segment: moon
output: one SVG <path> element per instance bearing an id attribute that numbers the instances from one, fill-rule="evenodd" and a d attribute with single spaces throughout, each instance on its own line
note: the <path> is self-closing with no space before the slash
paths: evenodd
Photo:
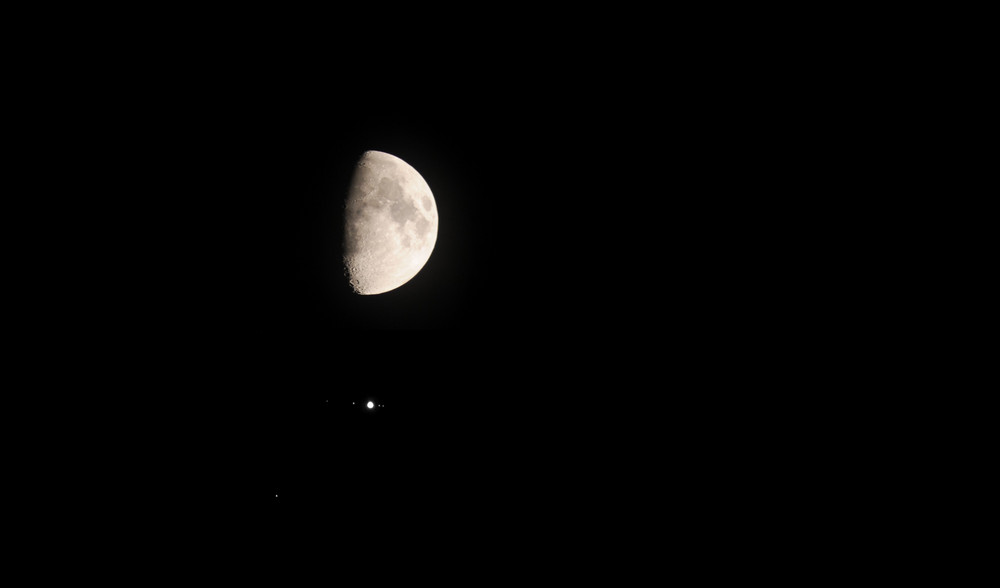
<path id="1" fill-rule="evenodd" d="M 384 152 L 369 150 L 362 155 L 355 169 L 346 198 L 343 260 L 346 275 L 355 293 L 363 295 L 380 294 L 400 287 L 413 278 L 427 262 L 435 245 L 438 229 L 438 214 L 434 197 L 426 181 L 416 170 L 400 158 Z"/>

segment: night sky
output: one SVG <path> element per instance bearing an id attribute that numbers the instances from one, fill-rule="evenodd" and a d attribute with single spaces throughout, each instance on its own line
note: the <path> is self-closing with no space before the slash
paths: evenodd
<path id="1" fill-rule="evenodd" d="M 850 175 L 879 167 L 894 150 L 886 120 L 904 120 L 877 88 L 901 46 L 879 35 L 890 56 L 874 59 L 856 37 L 867 16 L 759 8 L 532 4 L 325 3 L 320 12 L 279 15 L 274 7 L 44 7 L 34 26 L 12 15 L 9 118 L 15 155 L 9 167 L 27 178 L 4 194 L 12 229 L 10 264 L 29 270 L 7 280 L 9 323 L 28 327 L 9 332 L 7 508 L 28 522 L 11 536 L 50 568 L 82 577 L 178 575 L 226 581 L 245 573 L 253 584 L 298 585 L 294 573 L 311 567 L 323 583 L 576 584 L 631 586 L 674 577 L 678 560 L 703 579 L 719 569 L 746 579 L 759 566 L 788 571 L 816 556 L 832 558 L 812 571 L 838 570 L 865 530 L 890 520 L 866 513 L 895 502 L 876 482 L 891 474 L 904 437 L 874 423 L 900 421 L 898 409 L 871 410 L 881 382 L 856 373 L 883 357 L 867 328 L 899 312 L 877 288 L 895 266 L 889 253 L 870 254 L 863 232 L 883 233 L 895 256 L 907 244 L 871 227 L 900 225 L 902 216 L 871 214 L 887 183 Z M 355 164 L 367 149 L 392 153 L 416 169 L 432 189 L 439 216 L 438 238 L 428 262 L 410 282 L 381 295 L 354 295 L 341 268 L 343 205 Z M 883 431 L 892 451 L 870 451 L 864 429 Z M 836 62 L 853 50 L 859 66 Z"/>
<path id="2" fill-rule="evenodd" d="M 649 435 L 672 365 L 713 337 L 728 291 L 706 285 L 720 267 L 700 263 L 715 250 L 721 192 L 707 187 L 718 180 L 704 157 L 705 109 L 691 110 L 695 98 L 655 77 L 632 75 L 595 55 L 568 63 L 499 60 L 470 72 L 460 61 L 446 66 L 426 55 L 383 65 L 399 75 L 329 75 L 312 61 L 298 69 L 279 62 L 206 76 L 204 96 L 180 95 L 149 128 L 165 138 L 154 151 L 139 150 L 136 185 L 153 185 L 158 198 L 143 217 L 158 230 L 152 248 L 133 253 L 146 278 L 134 286 L 135 330 L 158 341 L 156 357 L 175 367 L 161 371 L 181 397 L 173 406 L 180 421 L 196 418 L 190 434 L 223 454 L 228 467 L 222 471 L 196 460 L 230 498 L 263 508 L 342 507 L 357 514 L 362 502 L 400 509 L 398 488 L 405 485 L 409 499 L 442 500 L 443 486 L 464 496 L 482 484 L 505 485 L 528 502 L 530 479 L 562 480 L 554 472 L 585 476 L 587 455 L 625 465 L 650 446 L 627 443 L 628 435 Z M 382 295 L 353 295 L 341 268 L 342 205 L 354 164 L 368 148 L 397 155 L 418 170 L 434 192 L 440 220 L 437 244 L 427 264 L 408 284 Z M 339 63 L 361 71 L 373 57 L 357 54 Z M 370 414 L 359 406 L 373 398 L 386 405 Z M 559 482 L 550 492 L 569 491 Z"/>
<path id="3" fill-rule="evenodd" d="M 364 79 L 365 84 L 291 82 L 262 91 L 246 101 L 220 100 L 216 130 L 200 138 L 191 158 L 205 169 L 183 178 L 206 186 L 182 198 L 199 220 L 181 225 L 183 244 L 167 248 L 167 258 L 182 260 L 176 305 L 167 309 L 167 321 L 183 328 L 184 351 L 197 350 L 199 390 L 190 397 L 213 415 L 203 423 L 222 423 L 219 435 L 242 439 L 221 482 L 247 504 L 276 509 L 317 508 L 365 517 L 464 503 L 490 486 L 516 497 L 505 508 L 528 508 L 536 485 L 556 499 L 555 472 L 581 465 L 576 449 L 609 437 L 629 411 L 612 397 L 648 398 L 651 391 L 603 350 L 637 340 L 599 334 L 608 327 L 650 333 L 649 349 L 632 356 L 633 365 L 661 362 L 662 324 L 673 283 L 665 278 L 676 264 L 656 253 L 670 238 L 671 218 L 655 207 L 668 195 L 666 163 L 656 141 L 632 142 L 654 130 L 658 114 L 621 101 L 604 104 L 583 83 L 547 80 L 519 81 L 515 70 L 504 77 L 464 76 L 445 85 L 416 76 Z M 351 292 L 340 265 L 342 204 L 356 159 L 370 148 L 400 156 L 422 174 L 434 193 L 440 218 L 437 244 L 426 266 L 405 286 L 378 296 L 359 296 Z M 579 438 L 601 414 L 600 435 Z M 370 412 L 361 407 L 370 398 L 386 405 Z"/>
<path id="4" fill-rule="evenodd" d="M 742 84 L 715 84 L 692 59 L 656 50 L 656 35 L 625 35 L 614 42 L 586 32 L 552 41 L 544 28 L 474 41 L 471 33 L 452 44 L 374 49 L 341 39 L 311 36 L 276 50 L 266 43 L 226 44 L 179 58 L 169 50 L 142 56 L 109 74 L 125 90 L 93 99 L 99 106 L 72 129 L 77 150 L 92 149 L 97 176 L 123 195 L 106 216 L 121 232 L 103 238 L 114 259 L 105 270 L 115 287 L 94 290 L 92 297 L 120 318 L 115 373 L 129 389 L 129 428 L 151 438 L 172 475 L 157 480 L 188 502 L 258 512 L 328 512 L 362 526 L 371 517 L 423 517 L 478 512 L 498 522 L 546 509 L 560 526 L 581 510 L 608 516 L 652 491 L 646 482 L 713 441 L 697 432 L 716 378 L 734 376 L 741 368 L 713 364 L 716 346 L 740 345 L 749 332 L 738 329 L 760 277 L 742 248 L 746 227 L 748 168 L 730 154 L 747 146 L 746 121 L 730 99 Z M 353 295 L 341 268 L 342 207 L 353 168 L 364 150 L 392 153 L 416 168 L 432 189 L 440 218 L 436 246 L 427 264 L 409 283 L 382 295 Z M 103 333 L 105 314 L 81 302 L 79 310 Z M 507 50 L 529 36 L 533 50 Z M 83 80 L 92 87 L 103 79 L 89 73 Z"/>

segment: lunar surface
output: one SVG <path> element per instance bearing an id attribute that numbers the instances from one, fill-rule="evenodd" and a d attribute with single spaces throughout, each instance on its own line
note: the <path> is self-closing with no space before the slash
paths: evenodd
<path id="1" fill-rule="evenodd" d="M 344 251 L 345 272 L 354 291 L 363 295 L 379 294 L 395 289 L 411 280 L 426 264 L 435 245 L 438 228 L 438 215 L 435 200 L 427 183 L 415 169 L 398 157 L 380 151 L 366 151 L 359 160 L 348 191 L 345 214 Z"/>

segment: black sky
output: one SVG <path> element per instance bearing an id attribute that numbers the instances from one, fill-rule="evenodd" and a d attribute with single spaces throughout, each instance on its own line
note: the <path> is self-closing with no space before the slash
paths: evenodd
<path id="1" fill-rule="evenodd" d="M 343 508 L 356 522 L 366 520 L 362 502 L 401 516 L 489 508 L 491 518 L 548 506 L 562 518 L 604 496 L 615 500 L 647 490 L 667 427 L 682 446 L 702 417 L 704 374 L 718 375 L 705 348 L 730 343 L 735 317 L 752 305 L 756 260 L 739 246 L 755 234 L 745 226 L 750 165 L 732 153 L 762 148 L 751 140 L 759 117 L 744 116 L 752 93 L 743 82 L 700 66 L 711 48 L 663 37 L 656 30 L 575 25 L 558 18 L 532 26 L 468 31 L 427 44 L 418 36 L 390 45 L 335 34 L 372 21 L 339 19 L 328 35 L 287 30 L 280 38 L 257 29 L 171 40 L 138 52 L 119 46 L 69 67 L 63 93 L 75 92 L 59 149 L 87 154 L 77 173 L 109 230 L 86 229 L 100 253 L 67 253 L 93 263 L 74 309 L 91 327 L 75 331 L 89 350 L 97 333 L 122 350 L 108 356 L 118 379 L 142 397 L 124 416 L 141 439 L 149 436 L 172 472 L 168 484 L 192 501 L 252 508 Z M 341 268 L 342 205 L 353 166 L 369 148 L 397 155 L 419 171 L 434 192 L 440 219 L 437 243 L 428 263 L 408 284 L 380 296 L 353 295 Z M 373 414 L 359 408 L 371 397 L 387 405 Z M 687 453 L 665 449 L 675 463 Z"/>
<path id="2" fill-rule="evenodd" d="M 441 506 L 479 484 L 520 485 L 512 468 L 525 468 L 552 482 L 548 453 L 587 429 L 586 420 L 611 407 L 594 392 L 631 393 L 635 375 L 613 368 L 614 360 L 585 341 L 612 346 L 615 340 L 593 335 L 606 327 L 640 330 L 657 339 L 675 282 L 665 278 L 677 264 L 662 253 L 676 222 L 658 209 L 670 193 L 671 162 L 659 137 L 661 111 L 652 87 L 597 92 L 598 75 L 586 67 L 571 72 L 555 66 L 508 66 L 507 71 L 469 71 L 470 63 L 432 68 L 404 61 L 383 66 L 402 74 L 355 76 L 273 69 L 268 76 L 247 75 L 204 104 L 190 105 L 162 127 L 172 144 L 188 144 L 180 159 L 156 166 L 174 175 L 164 201 L 178 219 L 177 240 L 162 246 L 179 279 L 168 287 L 178 303 L 167 309 L 170 342 L 205 357 L 193 377 L 206 370 L 221 387 L 192 394 L 192 402 L 215 415 L 206 420 L 245 440 L 230 474 L 245 501 L 281 506 L 343 507 L 361 519 L 361 502 L 398 514 L 422 500 Z M 353 165 L 368 148 L 393 153 L 418 169 L 434 192 L 440 217 L 438 240 L 428 264 L 405 286 L 377 297 L 352 294 L 340 264 L 341 208 Z M 370 415 L 358 407 L 370 397 L 385 398 L 387 406 Z M 604 418 L 603 429 L 621 424 Z"/>

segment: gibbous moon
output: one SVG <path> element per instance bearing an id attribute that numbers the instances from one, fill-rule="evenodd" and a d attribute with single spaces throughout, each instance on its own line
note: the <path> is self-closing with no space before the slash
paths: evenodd
<path id="1" fill-rule="evenodd" d="M 380 294 L 402 286 L 415 276 L 427 262 L 435 245 L 438 228 L 438 215 L 434 198 L 427 183 L 417 171 L 403 160 L 390 154 L 377 151 L 366 151 L 359 160 L 348 191 L 345 214 L 344 249 L 344 263 L 347 276 L 354 291 L 363 295 Z"/>

